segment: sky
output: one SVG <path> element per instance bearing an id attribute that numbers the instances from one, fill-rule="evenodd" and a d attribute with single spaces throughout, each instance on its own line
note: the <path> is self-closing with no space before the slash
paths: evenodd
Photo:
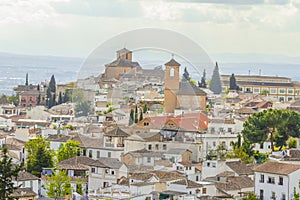
<path id="1" fill-rule="evenodd" d="M 160 28 L 175 31 L 188 37 L 197 43 L 209 54 L 268 54 L 295 57 L 300 57 L 300 0 L 168 0 L 0 0 L 0 52 L 6 52 L 22 54 L 80 57 L 85 58 L 96 48 L 104 42 L 117 35 L 124 32 L 142 28 Z M 119 44 L 121 48 L 125 44 Z"/>

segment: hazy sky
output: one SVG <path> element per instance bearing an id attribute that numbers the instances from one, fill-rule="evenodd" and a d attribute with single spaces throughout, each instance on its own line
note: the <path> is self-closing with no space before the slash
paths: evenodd
<path id="1" fill-rule="evenodd" d="M 134 29 L 148 27 L 169 29 L 183 34 L 194 40 L 210 54 L 225 53 L 254 53 L 275 54 L 291 56 L 300 56 L 300 0 L 179 0 L 175 1 L 149 0 L 0 0 L 0 52 L 5 52 L 40 55 L 74 56 L 85 57 L 100 44 L 110 38 L 120 33 Z"/>

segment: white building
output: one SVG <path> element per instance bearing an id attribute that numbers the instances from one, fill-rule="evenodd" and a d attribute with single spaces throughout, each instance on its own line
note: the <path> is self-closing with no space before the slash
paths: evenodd
<path id="1" fill-rule="evenodd" d="M 255 194 L 261 199 L 273 199 L 290 200 L 294 198 L 294 189 L 295 187 L 298 194 L 300 191 L 299 187 L 300 175 L 300 165 L 288 164 L 277 162 L 267 162 L 254 168 L 255 186 Z"/>

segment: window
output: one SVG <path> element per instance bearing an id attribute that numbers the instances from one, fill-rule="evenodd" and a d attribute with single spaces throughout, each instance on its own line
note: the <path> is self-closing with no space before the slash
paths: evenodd
<path id="1" fill-rule="evenodd" d="M 94 167 L 92 167 L 91 172 L 94 173 L 96 172 L 94 171 L 96 171 Z"/>
<path id="2" fill-rule="evenodd" d="M 148 146 L 148 150 L 152 150 L 152 145 L 150 143 Z"/>
<path id="3" fill-rule="evenodd" d="M 214 133 L 215 132 L 215 128 L 213 126 L 211 129 L 211 133 Z"/>
<path id="4" fill-rule="evenodd" d="M 210 167 L 210 162 L 207 162 L 207 167 Z"/>
<path id="5" fill-rule="evenodd" d="M 279 183 L 277 184 L 282 185 L 283 185 L 283 177 L 279 177 Z"/>
<path id="6" fill-rule="evenodd" d="M 151 157 L 147 157 L 147 163 L 151 163 Z"/>
<path id="7" fill-rule="evenodd" d="M 171 68 L 170 71 L 170 77 L 174 77 L 175 73 L 175 72 L 174 68 Z"/>
<path id="8" fill-rule="evenodd" d="M 86 156 L 86 149 L 83 149 L 83 156 Z"/>
<path id="9" fill-rule="evenodd" d="M 111 152 L 108 152 L 108 158 L 111 158 Z"/>
<path id="10" fill-rule="evenodd" d="M 105 173 L 108 174 L 109 174 L 109 169 L 105 169 Z"/>
<path id="11" fill-rule="evenodd" d="M 115 175 L 115 171 L 111 171 L 111 175 Z"/>
<path id="12" fill-rule="evenodd" d="M 33 189 L 33 181 L 30 181 L 30 188 Z"/>
<path id="13" fill-rule="evenodd" d="M 260 93 L 260 89 L 258 88 L 254 88 L 253 93 L 257 93 L 256 94 Z"/>
<path id="14" fill-rule="evenodd" d="M 261 189 L 260 192 L 260 197 L 259 195 L 260 200 L 263 200 L 264 198 L 264 190 Z"/>
<path id="15" fill-rule="evenodd" d="M 207 193 L 207 189 L 206 188 L 202 188 L 202 194 L 206 194 Z"/>
<path id="16" fill-rule="evenodd" d="M 163 150 L 167 150 L 167 145 L 165 144 L 163 144 Z"/>
<path id="17" fill-rule="evenodd" d="M 89 150 L 89 157 L 92 158 L 92 150 Z"/>
<path id="18" fill-rule="evenodd" d="M 292 89 L 288 89 L 288 94 L 293 94 L 294 92 L 294 90 Z"/>
<path id="19" fill-rule="evenodd" d="M 270 193 L 273 194 L 270 196 L 272 197 L 270 198 L 275 200 L 276 198 L 276 193 L 274 192 Z"/>
<path id="20" fill-rule="evenodd" d="M 286 196 L 283 192 L 282 194 L 282 196 L 281 200 L 286 200 Z"/>
<path id="21" fill-rule="evenodd" d="M 259 181 L 260 183 L 264 183 L 264 175 L 262 173 L 260 176 L 260 180 Z"/>
<path id="22" fill-rule="evenodd" d="M 228 128 L 228 132 L 231 133 L 232 132 L 232 128 Z"/>
<path id="23" fill-rule="evenodd" d="M 292 101 L 293 99 L 293 97 L 288 97 L 287 99 L 288 101 Z"/>
<path id="24" fill-rule="evenodd" d="M 280 90 L 279 88 L 279 93 L 282 94 L 284 94 L 286 90 L 282 88 Z"/>
<path id="25" fill-rule="evenodd" d="M 156 144 L 155 147 L 156 150 L 159 150 L 159 144 Z"/>
<path id="26" fill-rule="evenodd" d="M 217 142 L 213 141 L 213 147 L 216 147 L 216 143 Z"/>
<path id="27" fill-rule="evenodd" d="M 149 122 L 144 122 L 144 126 L 149 126 Z"/>
<path id="28" fill-rule="evenodd" d="M 277 88 L 270 88 L 270 94 L 276 94 L 277 92 Z"/>
<path id="29" fill-rule="evenodd" d="M 100 151 L 97 151 L 97 158 L 100 158 Z"/>
<path id="30" fill-rule="evenodd" d="M 285 98 L 283 97 L 279 97 L 279 101 L 282 102 L 286 101 L 285 100 Z"/>
<path id="31" fill-rule="evenodd" d="M 268 177 L 268 183 L 273 184 L 275 184 L 275 178 L 273 177 Z"/>
<path id="32" fill-rule="evenodd" d="M 223 128 L 219 128 L 219 132 L 223 132 L 225 130 Z"/>

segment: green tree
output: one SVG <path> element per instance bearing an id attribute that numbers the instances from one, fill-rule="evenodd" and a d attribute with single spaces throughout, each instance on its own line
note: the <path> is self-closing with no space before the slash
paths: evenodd
<path id="1" fill-rule="evenodd" d="M 145 102 L 143 105 L 143 113 L 146 113 L 148 111 L 147 104 Z"/>
<path id="2" fill-rule="evenodd" d="M 201 81 L 199 87 L 204 88 L 208 87 L 207 86 L 206 81 L 206 72 L 204 68 L 203 74 L 201 78 Z"/>
<path id="3" fill-rule="evenodd" d="M 230 78 L 230 85 L 229 89 L 232 90 L 239 90 L 239 88 L 236 82 L 236 80 L 234 75 L 233 72 Z"/>
<path id="4" fill-rule="evenodd" d="M 79 145 L 80 143 L 76 141 L 70 140 L 61 146 L 57 153 L 57 157 L 58 161 L 62 161 L 79 155 L 80 153 L 80 149 Z"/>
<path id="5" fill-rule="evenodd" d="M 52 75 L 49 83 L 49 87 L 52 94 L 53 92 L 55 95 L 56 91 L 56 83 L 54 75 Z"/>
<path id="6" fill-rule="evenodd" d="M 188 71 L 186 67 L 184 69 L 183 79 L 189 81 L 190 80 L 190 76 Z"/>
<path id="7" fill-rule="evenodd" d="M 63 101 L 64 103 L 72 100 L 72 91 L 74 90 L 70 89 L 66 89 L 63 97 Z"/>
<path id="8" fill-rule="evenodd" d="M 285 145 L 287 140 L 289 136 L 296 137 L 300 137 L 300 115 L 293 111 L 283 110 L 269 109 L 261 112 L 255 113 L 249 117 L 243 126 L 244 128 L 242 132 L 244 137 L 244 141 L 245 141 L 251 144 L 256 143 L 262 143 L 269 139 L 271 143 L 271 148 L 274 152 L 274 143 L 280 147 L 280 149 Z"/>
<path id="9" fill-rule="evenodd" d="M 40 105 L 41 103 L 41 94 L 39 94 L 37 98 L 37 105 Z"/>
<path id="10" fill-rule="evenodd" d="M 28 154 L 28 158 L 26 170 L 31 173 L 39 177 L 40 177 L 42 169 L 45 168 L 53 167 L 53 158 L 54 152 L 50 148 L 50 142 L 46 142 L 45 138 L 39 136 L 38 138 L 32 139 L 25 143 L 25 149 L 27 150 Z"/>
<path id="11" fill-rule="evenodd" d="M 296 187 L 294 187 L 293 196 L 294 194 L 294 200 L 300 200 L 300 195 L 298 192 L 297 194 Z M 298 183 L 298 188 L 300 188 L 300 180 Z"/>
<path id="12" fill-rule="evenodd" d="M 129 126 L 133 124 L 134 120 L 134 109 L 131 109 L 130 112 L 129 122 Z"/>
<path id="13" fill-rule="evenodd" d="M 87 116 L 93 112 L 90 101 L 84 100 L 85 101 L 80 101 L 75 104 L 75 116 L 78 117 L 83 116 Z"/>
<path id="14" fill-rule="evenodd" d="M 58 103 L 58 104 L 62 104 L 63 103 L 63 99 L 62 94 L 63 93 L 59 92 Z"/>
<path id="15" fill-rule="evenodd" d="M 135 109 L 135 113 L 134 122 L 137 123 L 138 123 L 138 108 L 136 104 Z"/>
<path id="16" fill-rule="evenodd" d="M 66 171 L 62 170 L 61 170 L 54 172 L 55 173 L 51 176 L 47 177 L 45 187 L 47 191 L 47 196 L 51 198 L 64 198 L 65 196 L 66 195 L 71 194 L 71 190 L 72 190 L 70 182 L 71 180 L 71 178 L 67 176 L 67 175 Z"/>
<path id="17" fill-rule="evenodd" d="M 8 149 L 5 147 L 3 147 L 2 150 L 2 156 L 0 162 L 0 199 L 12 200 L 13 199 L 11 196 L 13 193 L 18 187 L 19 186 L 15 186 L 13 182 L 13 179 L 18 177 L 18 174 L 22 168 L 22 165 L 13 165 L 12 160 L 12 158 L 9 158 L 7 154 L 8 154 Z"/>
<path id="18" fill-rule="evenodd" d="M 9 101 L 7 95 L 3 94 L 2 94 L 0 98 L 0 104 L 5 104 L 9 103 Z"/>
<path id="19" fill-rule="evenodd" d="M 26 78 L 25 85 L 28 86 L 29 85 L 28 80 L 28 73 L 26 73 Z"/>
<path id="20" fill-rule="evenodd" d="M 288 142 L 288 147 L 291 148 L 296 148 L 297 146 L 297 141 L 298 140 L 294 139 L 291 138 Z"/>
<path id="21" fill-rule="evenodd" d="M 18 106 L 20 101 L 19 94 L 18 92 L 17 94 L 10 96 L 8 96 L 9 103 L 11 103 L 15 105 L 16 106 Z"/>
<path id="22" fill-rule="evenodd" d="M 248 195 L 247 196 L 242 198 L 242 200 L 260 200 L 259 197 L 258 199 L 256 195 L 252 193 L 248 193 Z"/>
<path id="23" fill-rule="evenodd" d="M 209 89 L 216 94 L 220 94 L 222 91 L 222 86 L 220 78 L 218 63 L 216 63 L 216 65 L 214 69 L 212 77 L 209 85 Z"/>
<path id="24" fill-rule="evenodd" d="M 142 121 L 143 119 L 143 113 L 144 112 L 140 111 L 139 121 Z"/>

